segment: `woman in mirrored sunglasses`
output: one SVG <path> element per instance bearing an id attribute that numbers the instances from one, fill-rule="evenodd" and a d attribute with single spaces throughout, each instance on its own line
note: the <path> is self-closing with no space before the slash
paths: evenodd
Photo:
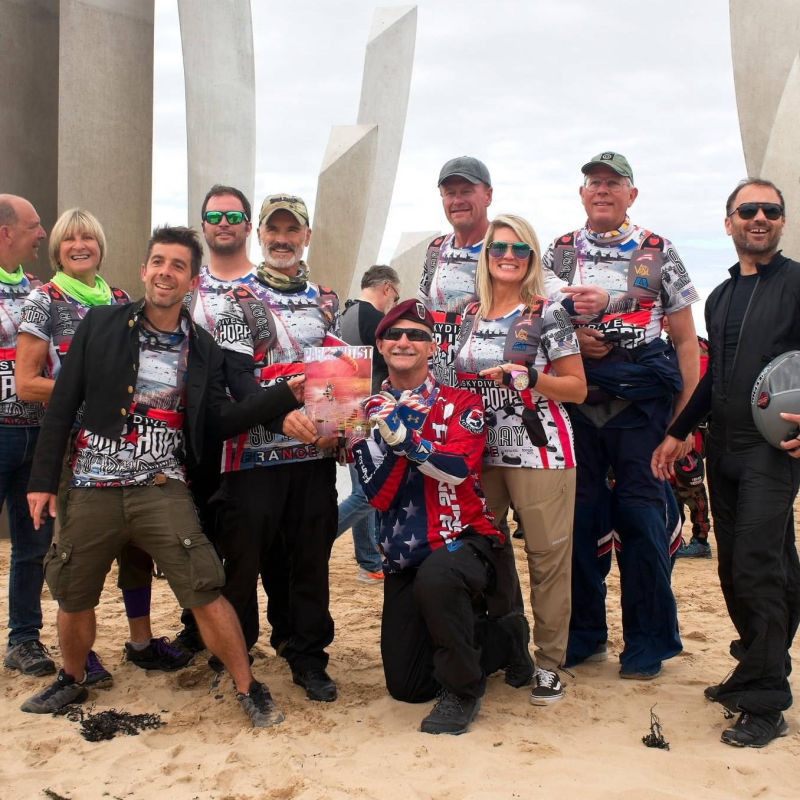
<path id="1" fill-rule="evenodd" d="M 562 402 L 581 402 L 588 392 L 578 344 L 569 316 L 561 304 L 544 298 L 544 282 L 537 236 L 528 222 L 519 216 L 502 215 L 491 221 L 478 262 L 476 282 L 478 301 L 465 310 L 455 363 L 460 386 L 482 393 L 487 419 L 487 440 L 483 461 L 483 486 L 488 504 L 498 519 L 504 519 L 512 502 L 524 529 L 525 549 L 529 566 L 537 668 L 530 700 L 535 705 L 546 705 L 563 697 L 563 690 L 556 670 L 564 664 L 570 615 L 572 528 L 576 478 L 571 424 Z"/>
<path id="2" fill-rule="evenodd" d="M 50 398 L 63 359 L 78 327 L 90 308 L 99 305 L 112 305 L 131 302 L 126 292 L 109 286 L 99 273 L 107 250 L 106 238 L 101 224 L 93 214 L 81 208 L 73 208 L 63 213 L 55 223 L 49 239 L 48 256 L 55 273 L 49 282 L 33 290 L 25 302 L 19 331 L 15 375 L 18 397 L 28 401 L 46 403 Z M 153 564 L 149 554 L 131 545 L 119 557 L 120 572 L 119 581 L 129 620 L 131 641 L 149 645 L 152 635 L 150 624 L 150 592 Z M 86 684 L 98 687 L 111 686 L 112 676 L 102 665 L 95 653 L 91 650 L 86 661 Z M 59 522 L 63 523 L 66 507 L 66 498 L 72 477 L 70 463 L 73 447 L 68 447 L 59 486 L 57 513 Z M 184 658 L 180 650 L 174 655 L 178 662 Z M 77 423 L 72 436 L 78 433 Z"/>

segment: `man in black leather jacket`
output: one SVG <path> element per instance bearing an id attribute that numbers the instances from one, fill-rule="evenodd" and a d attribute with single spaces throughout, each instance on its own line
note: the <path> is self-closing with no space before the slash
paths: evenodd
<path id="1" fill-rule="evenodd" d="M 727 202 L 725 225 L 740 259 L 730 270 L 731 277 L 714 290 L 704 306 L 710 349 L 708 369 L 689 402 L 652 458 L 653 473 L 663 478 L 671 469 L 682 438 L 711 411 L 707 450 L 707 472 L 718 552 L 720 581 L 727 608 L 739 638 L 731 643 L 731 655 L 739 662 L 724 681 L 705 690 L 706 697 L 741 715 L 734 726 L 723 731 L 722 741 L 730 745 L 761 747 L 788 731 L 782 712 L 792 704 L 789 650 L 800 619 L 800 565 L 794 539 L 793 504 L 800 482 L 800 442 L 793 440 L 777 448 L 766 442 L 753 424 L 750 395 L 758 374 L 769 361 L 788 350 L 800 349 L 800 264 L 783 256 L 778 247 L 785 223 L 784 197 L 771 182 L 751 179 L 739 185 Z"/>
<path id="2" fill-rule="evenodd" d="M 228 437 L 295 409 L 302 381 L 251 394 L 241 403 L 230 402 L 225 391 L 222 354 L 206 331 L 196 328 L 181 302 L 197 282 L 202 250 L 197 234 L 188 228 L 155 229 L 141 273 L 146 292 L 143 301 L 126 306 L 96 306 L 87 314 L 64 361 L 46 413 L 30 479 L 28 501 L 35 528 L 55 512 L 56 492 L 65 446 L 81 406 L 66 520 L 45 561 L 46 580 L 59 605 L 58 628 L 64 666 L 53 684 L 24 702 L 22 711 L 47 714 L 88 697 L 82 682 L 84 661 L 95 637 L 95 612 L 106 573 L 120 547 L 131 540 L 155 558 L 182 606 L 192 608 L 206 646 L 225 663 L 233 679 L 239 702 L 255 726 L 273 725 L 284 719 L 265 686 L 253 678 L 236 613 L 220 593 L 225 574 L 213 547 L 203 534 L 185 482 L 184 463 L 200 461 L 204 439 Z"/>

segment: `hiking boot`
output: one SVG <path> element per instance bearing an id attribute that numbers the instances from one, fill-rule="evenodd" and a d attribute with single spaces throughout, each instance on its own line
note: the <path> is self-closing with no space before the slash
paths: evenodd
<path id="1" fill-rule="evenodd" d="M 321 702 L 334 702 L 337 698 L 337 688 L 335 683 L 323 668 L 313 667 L 305 670 L 298 670 L 292 669 L 293 682 L 305 689 L 308 699 Z"/>
<path id="2" fill-rule="evenodd" d="M 167 637 L 151 638 L 147 647 L 141 650 L 135 649 L 128 641 L 125 645 L 125 659 L 143 669 L 148 670 L 176 671 L 186 666 L 193 659 L 193 654 L 172 645 Z"/>
<path id="3" fill-rule="evenodd" d="M 83 681 L 83 685 L 98 688 L 109 688 L 113 683 L 113 676 L 104 668 L 97 655 L 93 650 L 90 650 L 85 663 L 85 673 Z"/>
<path id="4" fill-rule="evenodd" d="M 268 689 L 265 685 L 253 679 L 247 694 L 237 693 L 236 697 L 245 712 L 251 720 L 254 727 L 270 727 L 283 721 L 285 717 L 274 702 Z"/>
<path id="5" fill-rule="evenodd" d="M 384 580 L 384 575 L 383 571 L 371 572 L 363 568 L 359 567 L 358 573 L 356 579 L 357 582 L 369 584 L 382 584 Z"/>
<path id="6" fill-rule="evenodd" d="M 716 703 L 719 692 L 724 684 L 720 683 L 708 686 L 704 690 L 704 696 L 709 700 Z"/>
<path id="7" fill-rule="evenodd" d="M 65 673 L 62 668 L 58 673 L 57 679 L 49 686 L 26 700 L 20 707 L 23 712 L 43 714 L 55 712 L 70 704 L 82 702 L 87 699 L 88 693 L 84 685 Z"/>
<path id="8" fill-rule="evenodd" d="M 442 734 L 459 735 L 466 732 L 470 723 L 476 716 L 481 704 L 481 699 L 472 697 L 461 697 L 443 688 L 432 710 L 422 721 L 420 728 L 421 732 L 432 734 Z"/>
<path id="9" fill-rule="evenodd" d="M 176 645 L 187 652 L 193 654 L 200 652 L 205 649 L 205 645 L 200 635 L 198 630 L 184 627 L 176 636 L 173 640 L 173 644 Z"/>
<path id="10" fill-rule="evenodd" d="M 707 542 L 702 541 L 692 537 L 688 544 L 681 543 L 676 553 L 676 558 L 712 558 L 712 552 L 711 545 Z"/>
<path id="11" fill-rule="evenodd" d="M 607 660 L 608 656 L 607 643 L 604 642 L 596 647 L 598 648 L 583 661 L 587 662 L 603 662 Z"/>
<path id="12" fill-rule="evenodd" d="M 564 690 L 559 678 L 556 672 L 542 668 L 537 668 L 535 676 L 535 685 L 530 694 L 530 703 L 539 706 L 545 706 L 555 702 L 563 698 Z"/>
<path id="13" fill-rule="evenodd" d="M 782 713 L 778 711 L 770 714 L 758 715 L 743 711 L 733 727 L 725 729 L 721 735 L 721 742 L 734 746 L 762 748 L 776 738 L 784 736 L 788 733 L 788 726 Z"/>
<path id="14" fill-rule="evenodd" d="M 530 631 L 528 622 L 524 614 L 517 612 L 512 612 L 496 620 L 500 626 L 508 635 L 511 641 L 511 653 L 509 662 L 505 668 L 505 682 L 512 687 L 517 688 L 528 685 L 533 677 L 535 666 L 529 651 Z"/>
<path id="15" fill-rule="evenodd" d="M 55 673 L 56 669 L 54 661 L 50 657 L 46 647 L 37 639 L 31 639 L 12 645 L 8 645 L 3 663 L 6 668 L 19 670 L 22 674 L 37 677 Z"/>

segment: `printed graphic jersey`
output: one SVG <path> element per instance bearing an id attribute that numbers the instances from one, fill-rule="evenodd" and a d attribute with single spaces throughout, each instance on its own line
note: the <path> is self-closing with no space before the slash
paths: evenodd
<path id="1" fill-rule="evenodd" d="M 0 281 L 0 425 L 38 426 L 44 413 L 44 405 L 40 403 L 22 402 L 17 398 L 14 374 L 16 358 L 17 335 L 21 323 L 24 304 L 32 289 L 41 286 L 41 282 L 33 276 L 26 274 L 20 283 L 8 284 Z"/>
<path id="2" fill-rule="evenodd" d="M 669 240 L 655 237 L 663 246 L 658 253 L 662 261 L 660 272 L 660 288 L 656 294 L 646 298 L 629 289 L 629 265 L 634 255 L 650 252 L 640 248 L 652 234 L 637 226 L 633 226 L 624 237 L 608 240 L 594 238 L 585 227 L 577 232 L 574 245 L 577 264 L 570 283 L 598 286 L 608 291 L 610 295 L 609 307 L 599 322 L 593 322 L 588 326 L 604 331 L 616 331 L 623 335 L 618 345 L 632 349 L 660 337 L 663 313 L 673 313 L 689 306 L 700 299 L 676 250 Z M 543 264 L 548 270 L 553 268 L 555 249 L 560 240 L 555 240 L 543 257 Z"/>
<path id="3" fill-rule="evenodd" d="M 131 406 L 120 438 L 116 441 L 93 433 L 84 427 L 78 432 L 72 466 L 74 475 L 70 487 L 106 487 L 152 484 L 159 473 L 167 477 L 184 481 L 185 446 L 182 427 L 185 403 L 185 386 L 188 352 L 188 321 L 182 318 L 180 332 L 161 334 L 140 327 L 140 348 L 139 367 Z"/>
<path id="4" fill-rule="evenodd" d="M 338 338 L 339 324 L 338 298 L 333 291 L 309 282 L 303 292 L 280 292 L 257 280 L 247 287 L 248 292 L 237 294 L 238 287 L 225 295 L 214 333 L 216 341 L 222 348 L 252 357 L 255 365 L 254 378 L 264 387 L 303 373 L 304 348 L 345 343 Z M 315 460 L 331 456 L 331 452 L 267 430 L 264 426 L 258 425 L 241 435 L 225 441 L 221 471 L 228 472 L 282 463 Z"/>
<path id="5" fill-rule="evenodd" d="M 245 275 L 240 278 L 232 280 L 225 280 L 217 278 L 210 273 L 208 265 L 203 265 L 200 270 L 200 278 L 197 289 L 187 295 L 185 302 L 195 323 L 213 335 L 216 327 L 216 323 L 224 307 L 224 297 L 234 286 L 242 284 L 251 288 L 257 282 L 255 266 Z"/>
<path id="6" fill-rule="evenodd" d="M 19 330 L 49 342 L 49 347 L 43 377 L 56 379 L 60 370 L 62 361 L 67 352 L 78 327 L 91 307 L 68 295 L 52 282 L 32 290 L 23 307 L 21 324 Z M 109 305 L 130 303 L 130 297 L 121 289 L 113 289 Z"/>
<path id="7" fill-rule="evenodd" d="M 539 394 L 535 388 L 520 391 L 477 376 L 478 372 L 505 362 L 504 352 L 510 328 L 524 310 L 522 305 L 499 319 L 482 319 L 473 326 L 456 354 L 455 369 L 460 387 L 479 393 L 483 400 L 487 424 L 486 443 L 483 454 L 483 465 L 558 469 L 573 468 L 575 464 L 571 421 L 562 405 Z M 576 335 L 568 315 L 560 303 L 544 300 L 541 334 L 533 365 L 538 372 L 548 373 L 559 358 L 580 353 Z"/>
<path id="8" fill-rule="evenodd" d="M 457 547 L 459 539 L 467 527 L 482 535 L 503 536 L 493 527 L 493 518 L 486 505 L 479 479 L 481 457 L 485 436 L 484 417 L 480 398 L 473 393 L 438 384 L 430 374 L 425 383 L 416 390 L 430 409 L 419 431 L 431 453 L 423 463 L 414 462 L 392 451 L 375 431 L 373 437 L 354 445 L 353 451 L 356 470 L 370 503 L 381 512 L 377 541 L 384 557 L 384 571 L 390 573 L 419 566 L 431 551 L 443 546 Z M 383 387 L 391 391 L 388 380 Z"/>

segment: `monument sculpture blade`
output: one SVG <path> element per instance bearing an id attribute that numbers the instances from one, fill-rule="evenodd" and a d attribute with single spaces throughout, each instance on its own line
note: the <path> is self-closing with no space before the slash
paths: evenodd
<path id="1" fill-rule="evenodd" d="M 242 190 L 257 208 L 257 202 L 253 196 L 255 167 L 255 76 L 251 8 L 248 0 L 178 0 L 185 80 L 188 172 L 188 217 L 190 225 L 199 230 L 202 201 L 208 189 L 215 183 L 232 185 Z"/>
<path id="2" fill-rule="evenodd" d="M 429 243 L 439 235 L 440 231 L 415 231 L 402 233 L 399 241 L 392 257 L 390 265 L 396 270 L 401 280 L 399 292 L 401 299 L 416 297 L 425 257 Z"/>

